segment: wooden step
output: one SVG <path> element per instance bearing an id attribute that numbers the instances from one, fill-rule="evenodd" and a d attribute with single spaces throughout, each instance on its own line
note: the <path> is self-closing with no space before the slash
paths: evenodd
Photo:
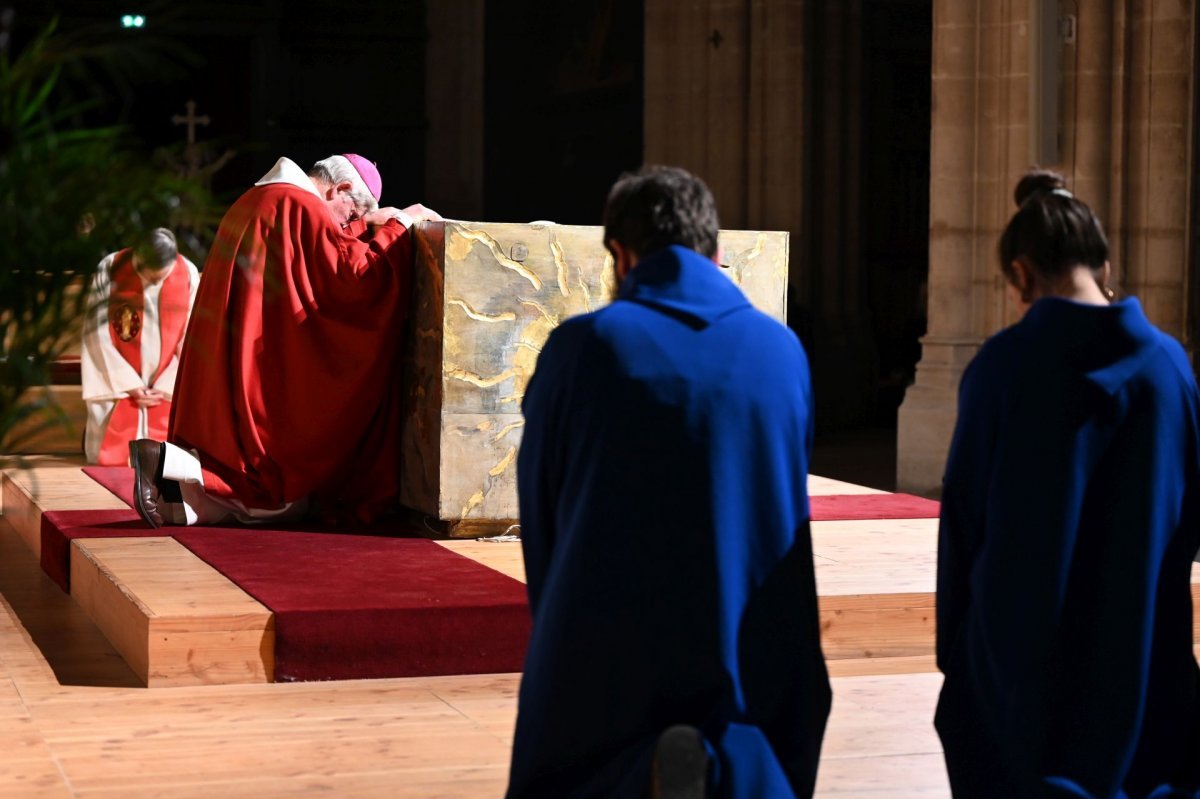
<path id="1" fill-rule="evenodd" d="M 935 614 L 937 519 L 902 520 L 821 521 L 811 524 L 823 649 L 827 660 L 932 657 L 935 646 Z"/>
<path id="2" fill-rule="evenodd" d="M 171 537 L 80 539 L 74 541 L 71 562 L 71 595 L 148 687 L 187 685 L 270 682 L 274 673 L 274 616 L 269 610 Z"/>
<path id="3" fill-rule="evenodd" d="M 41 556 L 41 516 L 44 511 L 59 510 L 100 510 L 129 508 L 127 504 L 81 471 L 78 464 L 82 459 L 62 460 L 51 458 L 29 457 L 23 465 L 5 468 L 0 476 L 0 497 L 3 503 L 0 510 L 36 558 Z"/>
<path id="4" fill-rule="evenodd" d="M 261 682 L 271 681 L 274 671 L 274 614 L 172 538 L 115 538 L 75 540 L 71 549 L 72 595 L 144 684 L 151 686 Z M 41 513 L 53 510 L 128 509 L 128 505 L 82 472 L 76 462 L 34 458 L 23 467 L 3 470 L 3 515 L 36 559 L 41 557 Z"/>
<path id="5" fill-rule="evenodd" d="M 171 538 L 89 539 L 74 542 L 71 561 L 72 593 L 147 685 L 265 681 L 273 674 L 273 623 L 268 610 Z M 934 670 L 937 519 L 814 522 L 812 528 L 823 646 L 831 673 L 839 675 L 929 672 Z M 41 510 L 127 507 L 76 468 L 46 467 L 4 472 L 4 513 L 36 555 L 40 549 Z M 450 541 L 439 544 L 523 582 L 524 569 L 519 542 Z M 809 482 L 812 494 L 881 493 L 814 476 Z M 1197 606 L 1196 637 L 1200 641 L 1200 564 L 1193 570 L 1193 596 Z"/>

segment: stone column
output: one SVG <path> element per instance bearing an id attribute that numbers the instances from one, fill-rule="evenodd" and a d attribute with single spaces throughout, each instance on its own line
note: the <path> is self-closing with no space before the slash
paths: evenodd
<path id="1" fill-rule="evenodd" d="M 1029 131 L 1031 12 L 1036 0 L 1013 0 L 1009 2 L 935 0 L 930 243 L 929 324 L 915 386 L 910 387 L 899 416 L 897 482 L 899 490 L 936 495 L 956 415 L 957 387 L 965 367 L 985 338 L 1015 320 L 995 255 L 996 240 L 1014 210 L 1011 188 L 1032 161 Z M 1093 3 L 1064 0 L 1060 13 L 1075 17 L 1076 40 L 1062 43 L 1060 98 L 1060 164 L 1045 164 L 1064 172 L 1072 189 L 1095 209 L 1107 226 L 1118 285 L 1141 298 L 1151 319 L 1170 334 L 1181 336 L 1185 330 L 1191 122 L 1192 3 L 1181 0 L 1115 0 Z"/>
<path id="2" fill-rule="evenodd" d="M 682 166 L 702 177 L 714 192 L 723 227 L 789 230 L 796 234 L 800 216 L 800 183 L 804 140 L 802 38 L 806 0 L 645 0 L 645 162 Z"/>
<path id="3" fill-rule="evenodd" d="M 928 325 L 915 384 L 909 388 L 899 412 L 897 490 L 933 495 L 939 492 L 944 462 L 956 415 L 957 389 L 963 370 L 987 335 L 1001 327 L 1006 313 L 1006 298 L 995 254 L 995 243 L 1012 210 L 1011 189 L 1014 180 L 1029 164 L 1030 1 L 1008 2 L 934 0 Z"/>
<path id="4" fill-rule="evenodd" d="M 426 111 L 430 125 L 426 135 L 425 195 L 421 201 L 450 218 L 477 219 L 483 215 L 484 145 L 484 62 L 485 0 L 438 0 L 425 5 L 429 38 L 426 48 Z"/>
<path id="5" fill-rule="evenodd" d="M 1167 333 L 1182 338 L 1185 332 L 1188 239 L 1190 155 L 1193 3 L 1182 0 L 1129 0 L 1114 4 L 1112 69 L 1114 89 L 1111 174 L 1116 178 L 1109 192 L 1109 236 L 1114 246 L 1113 261 L 1122 288 L 1140 299 L 1150 319 Z M 1088 8 L 1080 9 L 1081 34 L 1083 24 Z M 1080 38 L 1081 56 L 1086 43 Z"/>
<path id="6" fill-rule="evenodd" d="M 826 428 L 857 421 L 864 415 L 875 370 L 874 344 L 864 319 L 866 305 L 862 248 L 861 95 L 862 0 L 814 3 L 806 0 L 646 0 L 645 161 L 680 165 L 700 175 L 713 188 L 724 227 L 790 231 L 791 237 L 789 320 L 808 341 L 816 388 L 818 424 Z"/>
<path id="7" fill-rule="evenodd" d="M 1189 198 L 1193 19 L 1190 3 L 1132 0 L 1095 7 L 1072 1 L 1064 7 L 1077 16 L 1077 44 L 1064 46 L 1063 67 L 1064 98 L 1063 167 L 1077 195 L 1089 203 L 1107 226 L 1116 281 L 1123 290 L 1140 298 L 1150 318 L 1166 332 L 1181 338 L 1185 335 Z"/>
<path id="8" fill-rule="evenodd" d="M 800 239 L 793 243 L 794 282 L 803 304 L 812 312 L 810 354 L 819 429 L 854 427 L 869 415 L 877 369 L 877 354 L 868 319 L 864 250 L 865 194 L 870 195 L 870 187 L 864 186 L 863 86 L 863 0 L 844 0 L 836 3 L 816 3 L 809 18 L 813 28 L 810 38 L 809 80 L 811 113 L 808 117 L 812 143 L 807 156 L 804 188 L 810 198 Z"/>

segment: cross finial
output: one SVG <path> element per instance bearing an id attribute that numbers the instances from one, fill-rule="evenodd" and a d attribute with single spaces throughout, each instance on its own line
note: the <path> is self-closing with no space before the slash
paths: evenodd
<path id="1" fill-rule="evenodd" d="M 200 116 L 196 116 L 195 112 L 196 106 L 195 100 L 189 100 L 184 104 L 187 111 L 186 115 L 174 115 L 171 120 L 173 124 L 178 125 L 184 124 L 187 125 L 187 142 L 189 147 L 195 145 L 195 129 L 197 125 L 202 125 L 206 126 L 210 124 L 210 119 L 208 115 Z"/>

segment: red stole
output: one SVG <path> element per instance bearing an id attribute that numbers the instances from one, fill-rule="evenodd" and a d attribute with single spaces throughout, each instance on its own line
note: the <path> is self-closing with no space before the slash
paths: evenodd
<path id="1" fill-rule="evenodd" d="M 116 349 L 138 374 L 142 374 L 141 351 L 141 335 L 144 323 L 144 285 L 133 265 L 130 249 L 118 253 L 112 265 L 110 295 L 108 309 L 108 332 Z M 176 263 L 163 283 L 159 296 L 160 360 L 149 383 L 152 388 L 172 360 L 187 325 L 189 309 L 190 276 L 182 257 L 177 257 Z M 128 443 L 138 437 L 140 409 L 130 396 L 117 401 L 108 423 L 97 461 L 98 465 L 128 465 Z M 147 410 L 148 437 L 166 441 L 171 402 L 165 401 Z"/>

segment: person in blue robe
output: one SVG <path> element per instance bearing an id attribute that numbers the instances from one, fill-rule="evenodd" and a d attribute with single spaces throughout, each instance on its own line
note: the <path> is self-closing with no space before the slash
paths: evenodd
<path id="1" fill-rule="evenodd" d="M 704 183 L 681 169 L 648 167 L 615 183 L 605 211 L 605 241 L 613 255 L 620 292 L 611 306 L 564 321 L 548 338 L 522 403 L 526 421 L 517 465 L 522 538 L 533 626 L 519 698 L 508 797 L 639 797 L 647 795 L 664 731 L 681 725 L 696 732 L 705 758 L 706 795 L 734 797 L 811 796 L 831 693 L 820 646 L 806 479 L 812 436 L 812 395 L 806 356 L 794 332 L 755 309 L 717 264 L 717 213 Z"/>
<path id="2" fill-rule="evenodd" d="M 959 416 L 946 469 L 940 529 L 937 607 L 937 659 L 945 677 L 935 719 L 955 797 L 1083 797 L 1133 799 L 1200 796 L 1200 673 L 1194 656 L 1190 576 L 1200 540 L 1200 399 L 1188 359 L 1178 342 L 1151 326 L 1136 298 L 1111 301 L 1107 242 L 1097 217 L 1051 172 L 1034 171 L 1017 184 L 1018 210 L 1000 240 L 1001 267 L 1026 311 L 1019 322 L 989 339 L 964 373 L 960 389 Z"/>

